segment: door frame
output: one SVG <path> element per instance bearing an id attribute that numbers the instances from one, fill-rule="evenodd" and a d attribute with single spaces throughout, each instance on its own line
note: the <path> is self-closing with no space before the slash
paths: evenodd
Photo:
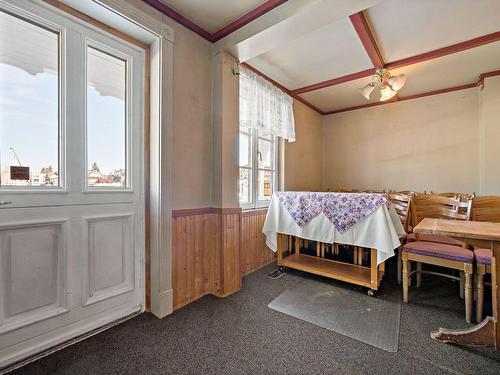
<path id="1" fill-rule="evenodd" d="M 145 231 L 146 235 L 145 274 L 146 309 L 159 318 L 163 318 L 173 312 L 172 267 L 172 177 L 173 80 L 173 59 L 174 31 L 164 23 L 164 16 L 156 12 L 156 17 L 147 14 L 133 5 L 123 0 L 94 0 L 87 2 L 76 0 L 36 0 L 39 2 L 49 4 L 66 13 L 128 41 L 134 44 L 140 43 L 146 50 L 146 60 L 149 54 L 149 66 L 146 66 L 146 92 L 150 94 L 146 101 L 145 143 L 146 163 L 150 163 L 145 178 L 146 214 Z"/>

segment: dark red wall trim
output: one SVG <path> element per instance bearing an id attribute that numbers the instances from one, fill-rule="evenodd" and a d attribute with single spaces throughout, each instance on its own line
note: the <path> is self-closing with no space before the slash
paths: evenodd
<path id="1" fill-rule="evenodd" d="M 384 105 L 402 101 L 410 100 L 424 97 L 446 93 L 461 90 L 477 87 L 478 83 L 474 83 L 457 86 L 432 91 L 403 97 L 398 96 L 393 99 L 387 101 L 370 103 L 336 110 L 330 111 L 325 113 L 325 115 L 329 115 L 344 112 L 376 106 Z"/>
<path id="2" fill-rule="evenodd" d="M 500 70 L 496 70 L 494 71 L 483 73 L 480 76 L 480 80 L 482 84 L 485 78 L 486 78 L 500 75 Z"/>
<path id="3" fill-rule="evenodd" d="M 215 42 L 221 39 L 249 23 L 288 1 L 289 0 L 269 0 L 262 4 L 258 7 L 245 14 L 216 32 L 212 34 L 188 19 L 164 3 L 158 0 L 143 0 L 143 1 L 171 18 L 175 21 L 179 23 L 211 42 Z"/>
<path id="4" fill-rule="evenodd" d="M 368 22 L 364 13 L 362 11 L 352 15 L 349 17 L 365 49 L 373 64 L 375 68 L 380 68 L 384 67 L 384 62 L 376 41 L 369 26 Z"/>
<path id="5" fill-rule="evenodd" d="M 171 8 L 158 0 L 143 0 L 143 1 L 171 18 L 182 25 L 194 32 L 206 39 L 206 40 L 211 41 L 211 34 L 207 31 L 194 23 Z"/>
<path id="6" fill-rule="evenodd" d="M 214 214 L 240 214 L 243 210 L 240 208 L 225 208 L 207 207 L 202 208 L 182 209 L 172 210 L 172 217 L 175 218 L 181 217 L 201 215 Z"/>
<path id="7" fill-rule="evenodd" d="M 376 69 L 372 68 L 363 71 L 350 74 L 332 79 L 311 85 L 307 86 L 297 89 L 290 91 L 295 95 L 303 93 L 317 90 L 323 88 L 354 80 L 371 76 L 375 73 Z"/>
<path id="8" fill-rule="evenodd" d="M 459 52 L 493 42 L 500 41 L 500 32 L 496 32 L 491 34 L 486 35 L 470 40 L 421 54 L 407 58 L 388 63 L 384 66 L 388 69 L 392 69 L 402 67 L 437 58 L 447 55 Z"/>
<path id="9" fill-rule="evenodd" d="M 485 35 L 477 38 L 425 53 L 385 64 L 385 68 L 389 69 L 393 69 L 414 64 L 436 58 L 474 48 L 482 45 L 500 41 L 500 32 L 497 32 Z M 298 94 L 316 90 L 372 75 L 376 69 L 371 69 L 336 78 L 315 84 L 296 89 L 292 91 L 294 94 Z"/>
<path id="10" fill-rule="evenodd" d="M 215 42 L 221 39 L 258 18 L 272 10 L 288 1 L 289 0 L 269 0 L 264 3 L 258 7 L 254 9 L 212 34 L 212 41 Z"/>

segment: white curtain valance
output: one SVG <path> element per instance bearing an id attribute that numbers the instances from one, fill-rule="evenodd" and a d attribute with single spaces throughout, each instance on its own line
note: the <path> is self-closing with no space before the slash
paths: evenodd
<path id="1" fill-rule="evenodd" d="M 263 78 L 249 70 L 242 67 L 240 69 L 240 127 L 249 128 L 256 128 L 266 134 L 271 134 L 286 139 L 290 142 L 295 142 L 295 128 L 293 110 L 293 99 L 288 95 Z"/>

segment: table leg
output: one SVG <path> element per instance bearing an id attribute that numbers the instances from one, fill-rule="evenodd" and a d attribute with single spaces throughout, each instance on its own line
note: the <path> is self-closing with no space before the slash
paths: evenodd
<path id="1" fill-rule="evenodd" d="M 279 267 L 282 263 L 283 255 L 283 247 L 284 235 L 278 233 L 277 242 L 277 264 Z"/>
<path id="2" fill-rule="evenodd" d="M 492 242 L 491 247 L 493 251 L 493 256 L 491 265 L 492 271 L 492 307 L 493 317 L 488 316 L 479 324 L 469 329 L 461 330 L 451 330 L 440 328 L 438 331 L 430 333 L 432 338 L 443 342 L 452 343 L 459 345 L 489 347 L 495 347 L 497 350 L 500 349 L 500 324 L 498 324 L 499 315 L 498 306 L 498 302 L 500 299 L 500 290 L 497 283 L 500 278 L 500 252 L 500 242 Z"/>
<path id="3" fill-rule="evenodd" d="M 371 275 L 370 282 L 372 291 L 373 290 L 377 290 L 378 288 L 378 275 L 377 254 L 377 250 L 375 249 L 371 249 L 371 254 L 370 265 Z"/>

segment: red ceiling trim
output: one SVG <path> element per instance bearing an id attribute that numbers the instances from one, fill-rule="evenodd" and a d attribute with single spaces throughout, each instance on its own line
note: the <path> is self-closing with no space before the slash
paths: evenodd
<path id="1" fill-rule="evenodd" d="M 289 0 L 269 0 L 235 20 L 221 29 L 212 34 L 188 19 L 164 3 L 158 0 L 142 0 L 145 2 L 187 28 L 201 36 L 212 43 L 217 41 L 232 33 L 242 27 L 288 1 Z"/>
<path id="2" fill-rule="evenodd" d="M 240 66 L 244 67 L 252 71 L 268 81 L 272 84 L 292 97 L 297 100 L 304 104 L 318 113 L 324 116 L 324 112 L 307 101 L 294 93 L 285 87 L 263 73 L 258 70 L 247 63 L 241 63 Z"/>
<path id="3" fill-rule="evenodd" d="M 493 71 L 480 74 L 480 78 L 479 79 L 480 83 L 484 83 L 484 79 L 489 77 L 498 76 L 500 75 L 500 70 L 497 70 Z"/>
<path id="4" fill-rule="evenodd" d="M 221 39 L 265 14 L 288 1 L 289 0 L 269 0 L 256 8 L 245 14 L 216 32 L 212 34 L 212 41 L 215 42 Z"/>
<path id="5" fill-rule="evenodd" d="M 142 0 L 154 8 L 158 10 L 182 25 L 201 36 L 207 40 L 211 42 L 212 37 L 210 33 L 201 27 L 197 25 L 171 8 L 165 4 L 158 0 Z"/>
<path id="6" fill-rule="evenodd" d="M 497 32 L 489 34 L 483 36 L 442 48 L 421 54 L 385 64 L 387 69 L 391 69 L 398 68 L 410 65 L 437 58 L 451 54 L 464 51 L 473 48 L 478 47 L 482 45 L 500 41 L 500 32 Z"/>
<path id="7" fill-rule="evenodd" d="M 415 64 L 421 62 L 470 49 L 483 45 L 495 42 L 500 41 L 500 32 L 494 32 L 496 33 L 489 34 L 467 41 L 425 53 L 385 64 L 385 68 L 392 69 Z M 331 86 L 372 75 L 375 69 L 371 69 L 336 78 L 319 83 L 292 90 L 296 94 L 312 91 Z"/>
<path id="8" fill-rule="evenodd" d="M 331 86 L 350 81 L 371 76 L 375 73 L 376 68 L 371 68 L 366 70 L 359 72 L 354 73 L 339 77 L 329 80 L 315 84 L 292 90 L 292 93 L 295 95 L 312 91 Z"/>
<path id="9" fill-rule="evenodd" d="M 376 41 L 371 30 L 365 15 L 362 10 L 359 12 L 354 14 L 349 17 L 353 26 L 355 29 L 365 49 L 375 68 L 384 68 L 384 62 Z"/>
<path id="10" fill-rule="evenodd" d="M 325 115 L 340 113 L 354 110 L 377 106 L 398 102 L 420 98 L 435 95 L 461 90 L 473 88 L 478 86 L 477 82 L 474 83 L 461 85 L 432 91 L 413 95 L 402 97 L 398 96 L 393 99 L 387 101 L 370 103 L 360 105 L 351 107 L 344 108 L 336 110 L 325 112 Z"/>

